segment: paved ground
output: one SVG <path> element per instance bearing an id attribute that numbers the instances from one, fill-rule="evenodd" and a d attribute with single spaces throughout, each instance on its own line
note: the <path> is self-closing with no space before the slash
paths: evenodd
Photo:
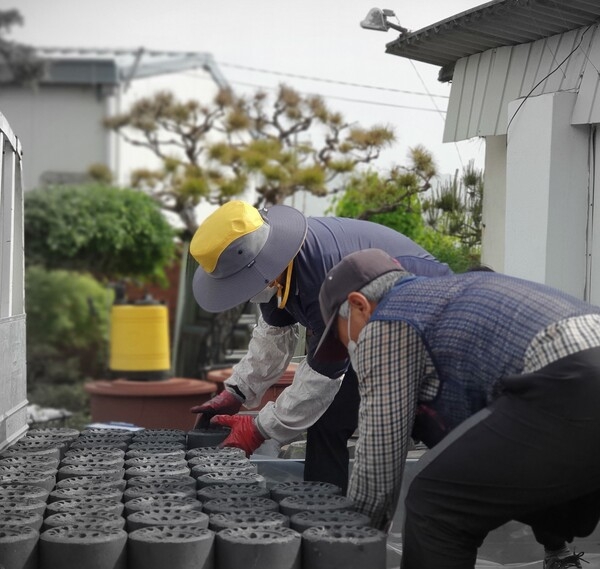
<path id="1" fill-rule="evenodd" d="M 537 557 L 541 552 L 535 543 L 530 543 L 528 549 L 523 547 L 524 544 L 513 544 L 509 542 L 504 544 L 505 549 L 502 555 L 490 555 L 490 552 L 485 550 L 485 544 L 481 551 L 476 565 L 476 569 L 500 568 L 513 569 L 542 569 L 542 559 Z M 388 550 L 387 569 L 400 569 L 401 544 L 392 537 L 388 542 Z M 581 544 L 581 548 L 577 547 L 577 551 L 581 551 L 585 552 L 583 559 L 587 564 L 582 562 L 582 569 L 600 569 L 600 552 L 587 552 L 595 547 L 586 549 L 585 544 Z M 600 551 L 600 546 L 597 542 L 595 546 L 596 551 Z"/>
<path id="2" fill-rule="evenodd" d="M 511 522 L 489 534 L 480 550 L 476 569 L 498 568 L 517 569 L 542 569 L 543 549 L 535 540 L 529 527 L 517 522 Z M 262 457 L 254 455 L 259 471 L 270 479 L 279 482 L 290 480 L 302 480 L 303 466 L 302 461 L 288 460 L 273 460 L 272 455 Z M 585 553 L 584 560 L 589 563 L 582 563 L 582 569 L 600 569 L 600 525 L 592 535 L 584 539 L 578 539 L 571 545 L 576 551 Z M 394 519 L 394 526 L 388 540 L 388 552 L 387 569 L 399 569 L 401 552 L 401 535 L 393 530 L 400 531 L 403 516 L 402 497 Z M 406 464 L 405 483 L 410 481 L 412 472 L 422 452 L 413 451 Z"/>

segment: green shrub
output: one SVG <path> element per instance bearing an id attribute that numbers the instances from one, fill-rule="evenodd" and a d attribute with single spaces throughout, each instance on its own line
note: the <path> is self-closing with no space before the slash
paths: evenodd
<path id="1" fill-rule="evenodd" d="M 174 255 L 174 231 L 152 199 L 139 191 L 96 185 L 83 186 L 62 186 L 31 191 L 25 195 L 25 256 L 27 265 L 38 265 L 51 269 L 63 269 L 83 271 L 116 279 L 122 277 L 147 277 L 160 275 Z"/>
<path id="2" fill-rule="evenodd" d="M 60 270 L 50 271 L 37 266 L 27 268 L 25 278 L 27 325 L 27 368 L 28 385 L 30 389 L 40 383 L 51 384 L 74 383 L 90 377 L 100 377 L 107 369 L 107 344 L 110 308 L 113 292 L 89 275 Z"/>
<path id="3" fill-rule="evenodd" d="M 427 227 L 420 236 L 414 240 L 425 249 L 440 261 L 448 264 L 455 273 L 461 273 L 474 266 L 480 264 L 480 255 L 479 248 L 475 247 L 469 247 L 461 243 L 460 239 L 456 237 L 443 234 Z"/>

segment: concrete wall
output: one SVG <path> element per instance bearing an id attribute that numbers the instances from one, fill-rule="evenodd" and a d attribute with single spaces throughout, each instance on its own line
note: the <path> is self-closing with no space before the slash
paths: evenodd
<path id="1" fill-rule="evenodd" d="M 508 136 L 506 163 L 506 199 L 505 210 L 504 269 L 506 273 L 555 286 L 580 298 L 584 297 L 586 277 L 586 228 L 588 213 L 589 168 L 588 163 L 589 127 L 571 126 L 571 117 L 576 98 L 575 93 L 555 93 L 528 98 L 525 102 L 515 101 L 509 105 L 509 115 L 514 117 Z"/>
<path id="2" fill-rule="evenodd" d="M 505 236 L 506 214 L 506 136 L 491 136 L 486 138 L 486 147 L 484 173 L 484 195 L 482 217 L 483 228 L 482 233 L 482 251 L 481 262 L 498 272 L 505 272 Z"/>
<path id="3" fill-rule="evenodd" d="M 41 86 L 36 90 L 4 86 L 0 92 L 0 109 L 11 124 L 15 133 L 21 140 L 26 153 L 27 168 L 24 174 L 24 190 L 32 189 L 41 185 L 43 180 L 56 182 L 71 179 L 77 182 L 92 163 L 108 163 L 108 145 L 106 131 L 101 124 L 106 112 L 107 100 L 105 96 L 100 96 L 95 87 L 72 86 Z"/>

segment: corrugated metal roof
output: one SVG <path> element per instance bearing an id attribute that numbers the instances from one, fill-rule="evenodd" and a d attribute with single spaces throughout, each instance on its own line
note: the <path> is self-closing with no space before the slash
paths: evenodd
<path id="1" fill-rule="evenodd" d="M 576 102 L 573 110 L 572 124 L 588 124 L 600 122 L 600 79 L 598 71 L 600 67 L 600 36 L 598 23 L 518 46 L 505 46 L 463 58 L 456 63 L 445 123 L 444 142 L 457 141 L 475 137 L 506 134 L 509 119 L 508 106 L 511 101 L 552 93 L 567 92 L 576 94 Z"/>
<path id="2" fill-rule="evenodd" d="M 401 35 L 395 40 L 386 45 L 386 53 L 442 67 L 439 78 L 443 81 L 451 80 L 455 61 L 494 48 L 527 43 L 554 35 L 567 32 L 596 22 L 600 17 L 600 0 L 494 0 L 439 22 L 417 31 Z"/>
<path id="3" fill-rule="evenodd" d="M 219 87 L 229 89 L 229 84 L 210 53 L 198 52 L 158 51 L 141 48 L 135 49 L 72 48 L 36 48 L 36 54 L 49 62 L 49 71 L 46 82 L 66 82 L 97 83 L 111 83 L 201 68 L 208 72 Z M 108 71 L 107 64 L 112 65 L 116 70 L 113 78 Z"/>

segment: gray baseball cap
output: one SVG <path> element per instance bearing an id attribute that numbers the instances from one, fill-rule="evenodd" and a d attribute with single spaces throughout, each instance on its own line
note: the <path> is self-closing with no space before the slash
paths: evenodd
<path id="1" fill-rule="evenodd" d="M 344 349 L 333 329 L 341 306 L 351 292 L 359 291 L 365 286 L 382 275 L 394 271 L 400 271 L 404 270 L 398 261 L 382 250 L 372 248 L 351 253 L 345 257 L 327 273 L 320 290 L 319 299 L 321 314 L 326 326 L 315 352 L 319 360 L 332 359 L 338 359 L 340 354 L 340 347 Z"/>

